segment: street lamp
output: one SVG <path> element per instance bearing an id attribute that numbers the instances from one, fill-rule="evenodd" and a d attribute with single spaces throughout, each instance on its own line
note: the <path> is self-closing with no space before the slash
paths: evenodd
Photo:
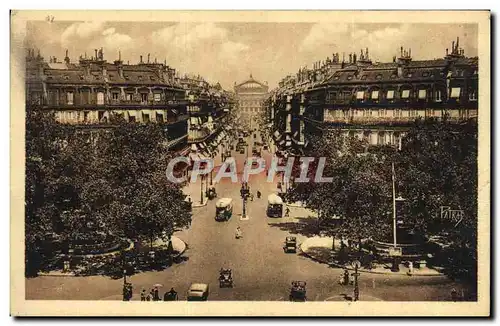
<path id="1" fill-rule="evenodd" d="M 203 181 L 204 177 L 202 174 L 200 181 L 200 188 L 201 200 L 201 204 L 203 204 Z"/>
<path id="2" fill-rule="evenodd" d="M 361 267 L 361 263 L 357 260 L 356 259 L 353 263 L 355 269 L 354 272 L 353 277 L 354 275 L 354 296 L 353 301 L 358 301 L 359 299 L 359 287 L 358 276 L 360 276 L 360 272 L 359 274 L 357 269 Z"/>
<path id="3" fill-rule="evenodd" d="M 399 261 L 398 257 L 399 257 L 401 253 L 397 249 L 397 217 L 396 202 L 402 202 L 406 200 L 400 196 L 396 197 L 395 180 L 395 172 L 394 163 L 392 163 L 392 175 L 393 197 L 393 251 L 393 259 L 391 271 L 395 272 L 399 272 Z"/>

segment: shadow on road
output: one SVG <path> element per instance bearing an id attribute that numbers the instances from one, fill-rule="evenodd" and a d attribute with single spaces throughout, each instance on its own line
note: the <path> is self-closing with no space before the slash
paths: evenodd
<path id="1" fill-rule="evenodd" d="M 289 221 L 281 222 L 277 221 L 269 222 L 268 224 L 273 227 L 277 227 L 281 230 L 286 231 L 292 234 L 299 234 L 304 236 L 309 237 L 315 236 L 319 234 L 320 229 L 318 226 L 317 219 L 308 217 L 299 217 L 294 219 L 294 221 Z"/>

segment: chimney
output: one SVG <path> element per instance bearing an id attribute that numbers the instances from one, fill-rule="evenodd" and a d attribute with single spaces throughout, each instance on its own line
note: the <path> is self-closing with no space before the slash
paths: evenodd
<path id="1" fill-rule="evenodd" d="M 140 64 L 142 64 L 143 63 L 142 56 L 141 54 L 140 56 Z"/>
<path id="2" fill-rule="evenodd" d="M 70 61 L 68 54 L 68 50 L 66 49 L 65 57 L 64 60 L 67 65 L 68 63 L 69 65 Z"/>
<path id="3" fill-rule="evenodd" d="M 395 64 L 396 60 L 396 56 L 393 56 L 393 61 Z"/>
<path id="4" fill-rule="evenodd" d="M 355 53 L 353 55 L 353 63 L 357 63 L 356 62 L 357 57 Z"/>
<path id="5" fill-rule="evenodd" d="M 352 53 L 350 53 L 349 56 L 349 63 L 352 63 Z"/>
<path id="6" fill-rule="evenodd" d="M 99 50 L 95 49 L 95 60 L 97 60 L 97 55 L 98 51 Z"/>
<path id="7" fill-rule="evenodd" d="M 455 41 L 452 41 L 452 54 L 455 54 Z"/>
<path id="8" fill-rule="evenodd" d="M 457 52 L 458 52 L 459 46 L 459 37 L 457 37 L 456 48 L 457 48 Z"/>
<path id="9" fill-rule="evenodd" d="M 150 61 L 150 53 L 148 53 L 148 57 L 147 62 L 149 65 Z"/>
<path id="10" fill-rule="evenodd" d="M 365 54 L 366 58 L 367 61 L 369 58 L 369 53 L 368 55 L 369 51 L 368 53 L 368 48 L 367 46 Z"/>
<path id="11" fill-rule="evenodd" d="M 118 59 L 121 63 L 121 51 L 119 51 L 119 57 Z"/>
<path id="12" fill-rule="evenodd" d="M 448 52 L 449 52 L 447 47 L 446 50 L 446 56 L 448 56 Z"/>

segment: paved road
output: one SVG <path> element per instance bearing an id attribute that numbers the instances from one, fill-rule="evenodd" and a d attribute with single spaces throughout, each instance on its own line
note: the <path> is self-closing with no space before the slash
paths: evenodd
<path id="1" fill-rule="evenodd" d="M 276 301 L 287 300 L 291 280 L 307 280 L 308 300 L 323 301 L 332 301 L 343 300 L 344 293 L 351 296 L 353 291 L 352 287 L 342 287 L 337 282 L 342 270 L 318 263 L 296 254 L 285 254 L 282 249 L 283 240 L 289 233 L 268 223 L 277 221 L 266 217 L 266 199 L 268 194 L 275 191 L 277 183 L 267 183 L 264 175 L 250 177 L 250 187 L 254 193 L 259 189 L 262 193 L 262 198 L 247 202 L 249 220 L 241 221 L 238 214 L 242 213 L 242 203 L 239 192 L 240 184 L 232 184 L 229 179 L 223 179 L 217 186 L 218 197 L 230 197 L 234 199 L 234 215 L 228 222 L 215 222 L 215 201 L 210 201 L 206 207 L 194 209 L 193 221 L 190 229 L 175 234 L 189 245 L 185 255 L 189 259 L 161 272 L 148 272 L 135 275 L 129 278 L 133 284 L 136 297 L 142 286 L 149 288 L 156 283 L 162 283 L 167 291 L 172 286 L 179 292 L 180 299 L 184 299 L 189 285 L 194 282 L 210 283 L 210 300 L 269 300 Z M 452 282 L 444 277 L 416 277 L 369 274 L 360 274 L 360 300 L 392 300 L 396 301 L 449 300 L 451 288 L 461 289 L 461 285 Z M 122 280 L 114 280 L 104 277 L 46 277 L 26 280 L 26 294 L 28 299 L 91 299 L 120 300 Z M 218 272 L 221 267 L 233 268 L 234 288 L 220 289 L 218 285 Z M 237 225 L 243 229 L 243 239 L 235 240 L 234 235 Z M 245 155 L 233 153 L 241 171 Z M 306 238 L 297 235 L 299 242 Z M 269 160 L 269 154 L 265 153 L 263 157 Z"/>

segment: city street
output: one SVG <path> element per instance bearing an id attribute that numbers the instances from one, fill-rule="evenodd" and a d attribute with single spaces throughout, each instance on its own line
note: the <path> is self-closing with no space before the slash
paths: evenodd
<path id="1" fill-rule="evenodd" d="M 291 280 L 307 281 L 307 300 L 312 301 L 337 301 L 344 300 L 344 295 L 353 296 L 353 286 L 342 286 L 338 284 L 341 269 L 328 267 L 299 254 L 285 254 L 282 248 L 283 242 L 289 233 L 279 226 L 281 219 L 274 219 L 266 217 L 267 196 L 276 191 L 276 182 L 267 184 L 264 173 L 250 177 L 249 185 L 252 193 L 261 190 L 262 198 L 248 201 L 247 210 L 248 220 L 240 220 L 242 209 L 242 200 L 240 196 L 240 184 L 233 184 L 227 177 L 216 185 L 218 198 L 226 197 L 233 198 L 234 209 L 232 218 L 226 222 L 215 222 L 215 200 L 209 201 L 207 206 L 193 209 L 193 216 L 191 228 L 174 234 L 187 243 L 188 248 L 184 255 L 186 260 L 161 272 L 147 272 L 127 277 L 134 287 L 134 300 L 139 300 L 139 293 L 142 287 L 149 291 L 154 283 L 163 284 L 162 293 L 173 287 L 179 292 L 179 299 L 184 300 L 190 283 L 205 283 L 210 284 L 209 300 L 262 300 L 279 301 L 288 300 Z M 450 300 L 450 291 L 454 288 L 460 291 L 463 287 L 443 276 L 423 277 L 361 273 L 359 280 L 360 300 L 420 301 L 427 300 Z M 101 276 L 82 277 L 50 276 L 43 276 L 26 280 L 26 299 L 32 299 L 121 300 L 122 286 L 123 279 L 114 280 Z M 220 289 L 218 283 L 219 270 L 221 267 L 233 269 L 234 287 Z M 240 174 L 246 155 L 233 152 Z M 238 226 L 242 227 L 243 239 L 235 239 L 235 231 Z M 262 153 L 268 164 L 271 156 L 267 151 Z M 294 234 L 300 243 L 305 239 L 304 235 Z M 301 209 L 291 209 L 292 215 Z M 293 217 L 282 220 L 293 221 Z"/>

